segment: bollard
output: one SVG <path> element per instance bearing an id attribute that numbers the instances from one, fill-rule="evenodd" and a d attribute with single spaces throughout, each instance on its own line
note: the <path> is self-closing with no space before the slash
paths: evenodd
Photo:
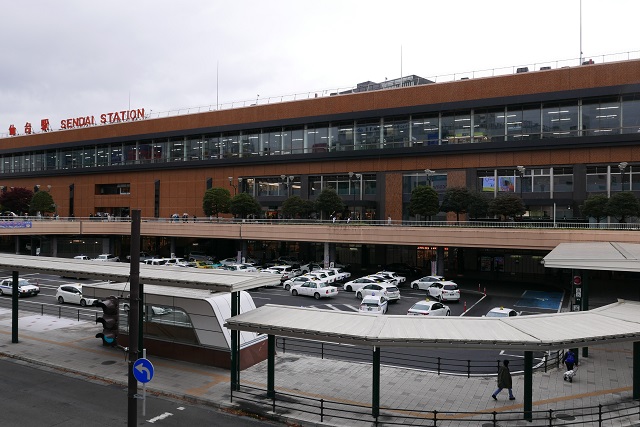
<path id="1" fill-rule="evenodd" d="M 466 312 L 467 310 L 467 305 L 466 301 L 464 301 L 463 310 L 463 312 Z"/>
<path id="2" fill-rule="evenodd" d="M 479 282 L 478 287 L 478 292 L 482 291 L 481 290 L 481 285 Z"/>
<path id="3" fill-rule="evenodd" d="M 486 287 L 484 287 L 484 296 L 486 296 Z"/>

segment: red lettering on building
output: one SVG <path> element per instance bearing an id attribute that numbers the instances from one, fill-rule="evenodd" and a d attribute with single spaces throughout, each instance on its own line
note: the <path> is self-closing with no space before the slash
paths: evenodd
<path id="1" fill-rule="evenodd" d="M 49 119 L 41 119 L 41 131 L 46 132 L 50 131 L 50 124 Z"/>
<path id="2" fill-rule="evenodd" d="M 26 122 L 25 127 L 25 134 L 31 134 L 32 132 L 32 126 L 30 122 Z"/>
<path id="3" fill-rule="evenodd" d="M 12 125 L 14 124 L 10 125 L 9 130 L 9 135 L 11 136 L 15 136 L 16 134 L 16 129 L 14 125 Z"/>

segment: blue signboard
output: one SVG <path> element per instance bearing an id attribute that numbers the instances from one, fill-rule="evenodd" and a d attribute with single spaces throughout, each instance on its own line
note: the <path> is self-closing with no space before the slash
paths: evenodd
<path id="1" fill-rule="evenodd" d="M 0 228 L 32 228 L 32 222 L 30 221 L 19 221 L 11 220 L 9 221 L 0 221 Z"/>
<path id="2" fill-rule="evenodd" d="M 142 383 L 146 383 L 150 381 L 153 377 L 154 373 L 154 368 L 152 364 L 149 360 L 144 358 L 140 358 L 134 362 L 133 367 L 133 374 L 137 381 Z"/>

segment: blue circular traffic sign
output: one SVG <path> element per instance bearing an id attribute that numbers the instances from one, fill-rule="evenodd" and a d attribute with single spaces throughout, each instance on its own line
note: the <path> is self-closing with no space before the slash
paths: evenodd
<path id="1" fill-rule="evenodd" d="M 150 381 L 153 377 L 154 373 L 154 368 L 152 364 L 149 360 L 144 358 L 140 358 L 134 362 L 133 367 L 133 374 L 137 381 L 142 383 L 146 383 Z"/>

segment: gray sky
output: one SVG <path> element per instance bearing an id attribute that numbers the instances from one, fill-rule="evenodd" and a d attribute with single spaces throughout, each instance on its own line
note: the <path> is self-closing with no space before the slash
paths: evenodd
<path id="1" fill-rule="evenodd" d="M 576 58 L 580 56 L 580 0 L 393 1 L 275 0 L 173 0 L 47 1 L 23 0 L 3 2 L 0 30 L 0 136 L 6 136 L 12 123 L 22 135 L 26 121 L 39 131 L 40 120 L 47 117 L 55 131 L 63 119 L 93 115 L 132 108 L 145 108 L 147 113 L 244 101 L 265 103 L 271 97 L 304 93 L 327 93 L 368 80 L 377 82 L 412 74 L 426 77 Z M 640 51 L 637 26 L 640 15 L 640 0 L 582 0 L 582 49 L 585 60 L 619 52 Z"/>

